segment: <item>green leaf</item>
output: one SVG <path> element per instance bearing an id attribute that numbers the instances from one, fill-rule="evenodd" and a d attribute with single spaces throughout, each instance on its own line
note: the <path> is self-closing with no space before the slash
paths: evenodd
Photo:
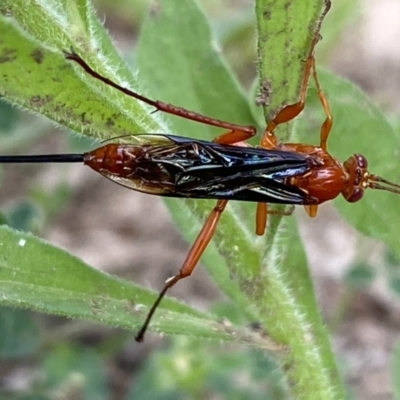
<path id="1" fill-rule="evenodd" d="M 142 324 L 148 309 L 155 299 L 155 294 L 139 286 L 119 279 L 91 268 L 75 257 L 30 234 L 15 231 L 5 227 L 0 227 L 0 264 L 1 304 L 33 309 L 42 312 L 98 321 L 114 326 L 137 330 Z M 158 313 L 152 325 L 152 331 L 181 334 L 219 339 L 249 341 L 245 333 L 216 322 L 214 318 L 168 298 L 161 305 L 162 312 Z"/>
<path id="2" fill-rule="evenodd" d="M 185 0 L 180 3 L 166 2 L 158 9 L 149 13 L 143 25 L 138 45 L 137 59 L 139 70 L 139 81 L 144 83 L 146 93 L 150 93 L 156 98 L 205 115 L 234 123 L 247 124 L 254 124 L 247 98 L 240 87 L 231 70 L 221 56 L 221 52 L 213 38 L 209 24 L 204 15 L 195 2 L 189 2 Z M 170 133 L 207 140 L 211 140 L 224 131 L 178 117 L 170 117 L 172 130 L 167 131 Z"/>
<path id="3" fill-rule="evenodd" d="M 319 71 L 321 85 L 329 100 L 334 120 L 333 127 L 328 143 L 329 152 L 342 162 L 355 153 L 362 154 L 368 159 L 370 172 L 378 175 L 388 180 L 400 183 L 397 158 L 400 151 L 400 137 L 390 124 L 385 117 L 360 89 L 350 82 L 323 71 Z M 362 199 L 357 204 L 348 203 L 341 196 L 335 201 L 335 205 L 346 220 L 359 231 L 366 235 L 374 237 L 386 243 L 399 258 L 400 250 L 397 239 L 400 234 L 399 224 L 394 223 L 398 217 L 398 195 L 389 192 L 367 189 Z M 318 143 L 320 126 L 324 119 L 321 106 L 314 90 L 310 90 L 310 96 L 306 110 L 306 118 L 296 120 L 297 139 L 302 142 L 309 143 Z"/>
<path id="4" fill-rule="evenodd" d="M 308 0 L 289 2 L 282 0 L 261 0 L 256 2 L 258 30 L 258 43 L 260 83 L 260 101 L 265 103 L 264 112 L 266 121 L 271 120 L 284 105 L 296 103 L 299 99 L 299 95 L 305 66 L 305 61 L 309 54 L 311 45 L 325 4 L 325 0 Z M 290 136 L 291 125 L 284 125 L 277 128 L 278 134 L 287 140 Z"/>
<path id="5" fill-rule="evenodd" d="M 144 105 L 113 89 L 107 88 L 100 82 L 93 79 L 72 63 L 66 61 L 62 51 L 73 49 L 84 56 L 86 60 L 97 72 L 110 76 L 113 80 L 122 84 L 136 86 L 135 78 L 128 68 L 120 68 L 126 65 L 112 46 L 108 36 L 95 16 L 89 2 L 80 1 L 80 7 L 71 0 L 60 2 L 27 2 L 23 0 L 5 0 L 0 5 L 0 61 L 2 76 L 0 83 L 0 95 L 12 102 L 37 112 L 73 130 L 102 139 L 107 139 L 118 136 L 159 130 L 160 124 Z"/>

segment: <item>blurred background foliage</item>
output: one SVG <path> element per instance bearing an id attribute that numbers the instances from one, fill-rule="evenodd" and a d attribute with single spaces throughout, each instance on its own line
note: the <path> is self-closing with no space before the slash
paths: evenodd
<path id="1" fill-rule="evenodd" d="M 276 365 L 260 353 L 248 348 L 210 342 L 202 342 L 180 337 L 166 340 L 150 340 L 146 346 L 138 346 L 133 339 L 133 333 L 121 331 L 82 321 L 74 321 L 42 315 L 28 311 L 2 308 L 0 312 L 0 398 L 28 400 L 65 399 L 106 399 L 125 400 L 142 399 L 285 399 L 285 393 Z M 66 177 L 68 166 L 57 167 L 57 180 L 49 185 L 37 178 L 47 166 L 18 166 L 18 172 L 8 167 L 6 176 L 0 173 L 0 181 L 4 181 L 1 196 L 0 222 L 21 230 L 34 232 L 40 236 L 44 235 L 49 222 L 62 212 L 75 194 Z M 245 88 L 250 91 L 256 79 L 256 58 L 253 2 L 249 0 L 201 0 L 203 6 L 226 57 Z M 82 151 L 93 147 L 94 142 L 71 135 L 55 134 L 56 128 L 49 121 L 0 102 L 0 145 L 2 154 L 21 153 L 40 153 L 42 148 L 65 152 Z M 135 45 L 142 20 L 148 8 L 149 0 L 94 0 L 95 8 L 114 38 L 120 50 L 135 70 Z M 342 35 L 351 27 L 356 31 L 361 9 L 357 2 L 337 0 L 323 27 L 323 39 L 318 46 L 318 66 L 327 65 L 343 39 Z M 371 285 L 376 278 L 376 270 L 367 263 L 349 265 L 344 281 L 345 289 L 331 322 L 332 329 L 337 329 L 356 294 Z M 394 292 L 400 293 L 400 276 L 396 258 L 387 252 L 383 274 Z M 222 302 L 215 306 L 214 313 L 236 318 L 229 305 Z M 400 127 L 397 114 L 393 113 L 393 123 Z M 400 361 L 396 350 L 395 365 Z M 18 185 L 9 184 L 16 181 Z"/>

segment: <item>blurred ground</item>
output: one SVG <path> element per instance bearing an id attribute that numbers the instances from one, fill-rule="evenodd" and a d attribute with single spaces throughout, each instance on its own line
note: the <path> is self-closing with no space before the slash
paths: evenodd
<path id="1" fill-rule="evenodd" d="M 47 239 L 67 249 L 93 266 L 126 277 L 155 289 L 160 288 L 167 277 L 179 267 L 189 248 L 176 229 L 169 216 L 167 209 L 159 198 L 141 195 L 118 186 L 80 166 L 71 166 L 69 178 L 76 192 L 72 201 L 64 212 L 54 220 L 46 234 Z M 392 351 L 400 329 L 400 312 L 399 301 L 388 295 L 379 279 L 370 290 L 361 293 L 353 298 L 342 321 L 335 329 L 334 344 L 339 358 L 344 366 L 347 380 L 359 399 L 374 400 L 390 399 L 393 395 L 390 372 Z M 329 68 L 354 81 L 371 94 L 385 109 L 398 114 L 400 110 L 399 94 L 400 82 L 400 47 L 397 42 L 400 35 L 400 3 L 396 0 L 363 0 L 362 10 L 354 20 L 354 24 L 341 33 L 340 42 L 331 56 Z M 360 243 L 367 249 L 377 265 L 381 262 L 381 245 L 361 237 L 348 226 L 330 206 L 323 206 L 316 221 L 309 221 L 301 210 L 297 210 L 296 215 L 300 220 L 317 290 L 325 315 L 329 319 L 336 310 L 344 290 L 341 280 Z M 200 266 L 193 277 L 173 289 L 172 294 L 200 308 L 205 308 L 222 297 Z M 128 23 L 123 23 L 103 5 L 102 11 L 107 13 L 106 24 L 122 48 L 131 41 L 132 32 Z M 57 170 L 46 170 L 43 181 L 57 179 Z M 376 140 L 372 131 L 367 133 L 372 141 Z M 148 345 L 155 345 L 152 339 Z"/>

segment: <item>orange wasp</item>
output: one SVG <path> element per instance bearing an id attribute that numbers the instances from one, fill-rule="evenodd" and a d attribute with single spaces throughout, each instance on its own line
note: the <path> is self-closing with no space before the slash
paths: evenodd
<path id="1" fill-rule="evenodd" d="M 168 279 L 148 313 L 145 321 L 136 336 L 137 341 L 142 341 L 154 313 L 167 291 L 179 281 L 191 275 L 215 232 L 221 216 L 229 200 L 253 201 L 258 203 L 256 218 L 256 235 L 262 235 L 265 231 L 268 214 L 278 213 L 267 209 L 268 203 L 293 205 L 291 209 L 281 214 L 289 215 L 294 211 L 294 205 L 303 205 L 311 218 L 316 216 L 319 204 L 334 199 L 341 193 L 348 202 L 360 201 L 366 188 L 377 189 L 400 193 L 400 186 L 369 172 L 366 157 L 356 153 L 342 163 L 328 153 L 327 143 L 333 121 L 328 101 L 319 84 L 315 66 L 314 49 L 320 38 L 319 33 L 322 22 L 330 7 L 330 1 L 326 0 L 324 10 L 318 24 L 305 65 L 299 102 L 283 107 L 268 124 L 262 136 L 259 147 L 252 148 L 244 142 L 256 134 L 256 127 L 234 124 L 209 117 L 160 101 L 152 100 L 118 84 L 94 71 L 73 49 L 65 53 L 66 59 L 76 63 L 95 79 L 153 107 L 157 110 L 205 124 L 223 128 L 226 132 L 211 142 L 170 135 L 145 134 L 132 136 L 132 144 L 108 144 L 87 153 L 75 154 L 16 156 L 0 156 L 0 163 L 33 162 L 81 162 L 115 182 L 131 189 L 150 194 L 171 197 L 217 199 L 216 204 L 191 248 L 178 273 Z M 276 126 L 291 121 L 304 109 L 309 79 L 313 75 L 320 100 L 327 116 L 321 127 L 319 146 L 296 143 L 280 143 L 274 132 Z"/>

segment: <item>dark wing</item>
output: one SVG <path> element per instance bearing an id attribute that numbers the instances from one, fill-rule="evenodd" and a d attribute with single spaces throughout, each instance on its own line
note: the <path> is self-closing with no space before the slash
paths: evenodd
<path id="1" fill-rule="evenodd" d="M 172 196 L 181 197 L 237 200 L 289 204 L 311 204 L 315 202 L 305 192 L 296 187 L 285 183 L 286 178 L 306 173 L 310 168 L 310 157 L 300 153 L 257 148 L 221 145 L 216 143 L 171 136 L 166 136 L 172 141 L 177 144 L 180 149 L 184 149 L 179 160 L 178 151 L 173 160 L 175 166 L 180 165 L 180 171 L 175 173 L 175 189 Z"/>
<path id="2" fill-rule="evenodd" d="M 258 148 L 221 145 L 216 143 L 168 135 L 139 135 L 134 137 L 134 144 L 122 146 L 119 150 L 122 154 L 123 168 L 119 168 L 117 172 L 104 168 L 100 172 L 108 178 L 122 185 L 141 192 L 163 196 L 174 197 L 235 200 L 291 204 L 313 204 L 319 202 L 294 185 L 287 184 L 288 178 L 306 173 L 319 159 L 301 153 Z"/>

